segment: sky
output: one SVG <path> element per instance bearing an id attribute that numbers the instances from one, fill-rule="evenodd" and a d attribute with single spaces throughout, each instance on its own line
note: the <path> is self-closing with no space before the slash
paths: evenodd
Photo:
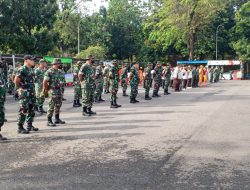
<path id="1" fill-rule="evenodd" d="M 108 0 L 93 0 L 86 2 L 84 2 L 80 0 L 78 0 L 77 3 L 79 3 L 80 6 L 78 7 L 81 9 L 83 8 L 84 10 L 84 7 L 88 7 L 87 8 L 90 12 L 91 13 L 99 11 L 99 8 L 102 6 L 108 7 Z"/>

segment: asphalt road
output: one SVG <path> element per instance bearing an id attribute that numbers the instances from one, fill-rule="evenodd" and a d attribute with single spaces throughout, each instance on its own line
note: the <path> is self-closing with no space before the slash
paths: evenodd
<path id="1" fill-rule="evenodd" d="M 17 104 L 9 96 L 6 105 L 7 117 L 8 121 L 2 131 L 10 140 L 4 143 L 0 143 L 0 190 L 80 190 L 84 189 L 107 190 L 161 190 L 230 189 L 235 190 L 250 189 L 250 125 L 249 121 L 250 109 L 250 81 L 223 81 L 205 88 L 191 89 L 182 92 L 156 98 L 149 102 L 142 99 L 144 91 L 140 90 L 139 104 L 131 105 L 128 99 L 120 96 L 118 102 L 124 106 L 115 110 L 109 108 L 109 102 L 94 105 L 94 109 L 99 115 L 86 118 L 81 116 L 81 108 L 72 108 L 72 89 L 66 89 L 66 96 L 67 100 L 63 105 L 61 116 L 68 124 L 53 128 L 46 127 L 46 116 L 36 116 L 34 125 L 40 128 L 39 132 L 26 135 L 18 135 L 16 126 Z"/>

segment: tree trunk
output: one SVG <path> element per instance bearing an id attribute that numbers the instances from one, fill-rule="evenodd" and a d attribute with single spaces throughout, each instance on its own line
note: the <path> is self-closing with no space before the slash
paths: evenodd
<path id="1" fill-rule="evenodd" d="M 194 60 L 194 49 L 195 37 L 195 33 L 192 31 L 190 31 L 189 36 L 189 40 L 188 38 L 189 42 L 188 45 L 189 47 L 188 46 L 189 50 L 189 60 Z"/>

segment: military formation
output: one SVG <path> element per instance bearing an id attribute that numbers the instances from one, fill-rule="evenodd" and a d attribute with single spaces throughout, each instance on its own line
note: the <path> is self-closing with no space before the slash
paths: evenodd
<path id="1" fill-rule="evenodd" d="M 139 63 L 125 63 L 121 69 L 119 69 L 117 60 L 113 60 L 111 65 L 101 62 L 95 63 L 94 57 L 90 55 L 85 62 L 79 61 L 72 67 L 74 96 L 73 107 L 82 107 L 82 116 L 87 117 L 97 114 L 93 110 L 94 103 L 100 103 L 105 101 L 102 97 L 103 93 L 110 94 L 110 109 L 116 109 L 122 107 L 118 102 L 117 94 L 120 84 L 122 89 L 122 95 L 129 98 L 131 104 L 139 103 L 138 98 L 138 88 L 141 83 L 145 91 L 145 100 L 150 100 L 160 97 L 159 92 L 160 88 L 164 88 L 164 95 L 170 95 L 169 88 L 172 87 L 176 92 L 189 87 L 195 88 L 201 85 L 204 81 L 209 80 L 209 82 L 218 82 L 222 75 L 221 70 L 217 67 L 204 68 L 203 66 L 198 67 L 194 66 L 181 66 L 173 67 L 169 64 L 164 65 L 158 61 L 155 66 L 151 63 L 147 64 L 143 71 L 139 68 Z M 47 126 L 53 127 L 67 123 L 60 118 L 61 108 L 64 100 L 64 94 L 66 82 L 65 77 L 65 72 L 62 67 L 61 59 L 54 59 L 50 68 L 48 68 L 48 62 L 42 58 L 35 67 L 36 58 L 30 55 L 24 55 L 24 65 L 18 63 L 16 69 L 10 66 L 8 73 L 3 72 L 3 60 L 0 61 L 0 70 L 1 74 L 0 81 L 0 130 L 6 121 L 5 116 L 5 110 L 4 106 L 6 97 L 6 86 L 9 94 L 12 94 L 15 99 L 19 101 L 19 108 L 17 120 L 18 133 L 26 134 L 40 130 L 33 126 L 34 117 L 36 112 L 43 114 L 47 114 Z M 48 98 L 48 108 L 46 112 L 44 109 L 45 98 Z M 7 139 L 0 134 L 0 140 L 5 140 Z M 152 98 L 149 94 L 152 87 Z M 128 94 L 128 84 L 130 87 L 130 93 Z M 140 76 L 140 71 L 143 74 Z"/>

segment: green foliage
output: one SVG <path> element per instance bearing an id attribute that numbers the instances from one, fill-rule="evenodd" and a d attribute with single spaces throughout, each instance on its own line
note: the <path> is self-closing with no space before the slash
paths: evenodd
<path id="1" fill-rule="evenodd" d="M 95 59 L 103 60 L 106 56 L 106 49 L 100 46 L 91 46 L 89 47 L 85 50 L 80 52 L 80 54 L 76 56 L 76 58 L 85 59 L 90 55 L 94 56 Z"/>
<path id="2" fill-rule="evenodd" d="M 250 61 L 250 2 L 248 2 L 244 4 L 236 14 L 236 19 L 235 34 L 237 37 L 235 41 L 234 43 L 233 41 L 233 46 L 239 56 L 240 59 L 244 61 Z"/>

